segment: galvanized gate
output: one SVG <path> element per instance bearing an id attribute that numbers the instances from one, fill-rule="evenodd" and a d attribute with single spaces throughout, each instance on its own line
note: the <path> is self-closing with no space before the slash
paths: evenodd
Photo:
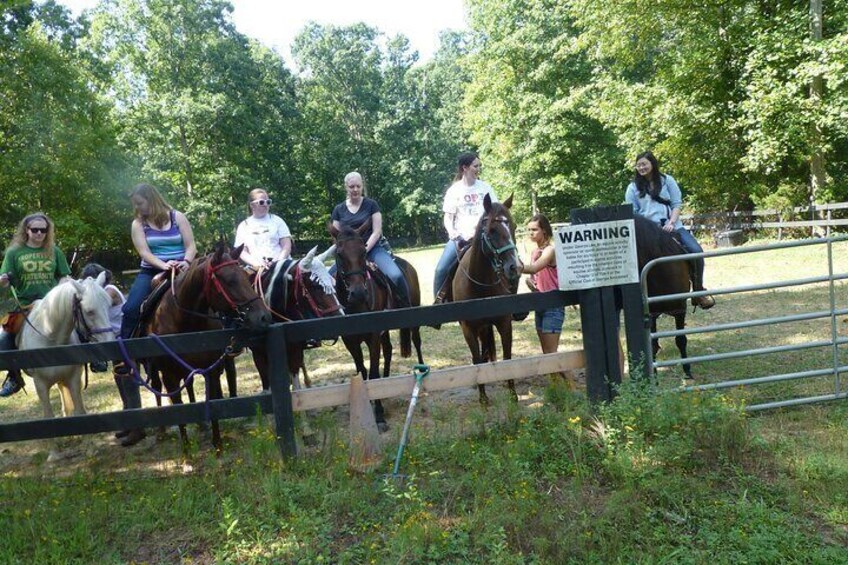
<path id="1" fill-rule="evenodd" d="M 837 317 L 848 314 L 848 309 L 836 309 L 836 282 L 848 278 L 848 272 L 834 273 L 833 243 L 848 241 L 848 236 L 833 237 L 712 251 L 703 253 L 658 258 L 646 264 L 640 275 L 645 321 L 649 321 L 649 305 L 658 302 L 676 300 L 708 294 L 719 296 L 822 283 L 828 283 L 829 309 L 772 317 L 767 317 L 742 321 L 669 331 L 646 332 L 648 365 L 654 373 L 658 368 L 679 365 L 685 362 L 694 364 L 712 361 L 736 359 L 745 357 L 819 348 L 831 348 L 833 361 L 825 367 L 808 370 L 758 376 L 736 380 L 683 387 L 680 390 L 713 390 L 828 376 L 832 376 L 832 392 L 813 396 L 805 396 L 752 405 L 745 407 L 750 411 L 842 399 L 848 396 L 841 383 L 840 374 L 848 370 L 848 366 L 841 363 L 838 346 L 848 342 L 848 338 L 840 337 L 838 333 Z M 827 275 L 703 291 L 652 297 L 647 297 L 647 275 L 656 264 L 702 257 L 706 259 L 721 256 L 767 252 L 780 249 L 827 245 Z M 658 362 L 653 358 L 652 339 L 684 335 L 701 334 L 812 320 L 817 319 L 830 319 L 830 339 L 733 351 Z"/>

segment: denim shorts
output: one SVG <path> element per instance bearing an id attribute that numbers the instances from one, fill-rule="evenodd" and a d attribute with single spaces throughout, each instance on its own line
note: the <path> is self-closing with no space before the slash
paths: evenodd
<path id="1" fill-rule="evenodd" d="M 561 333 L 565 317 L 564 312 L 564 307 L 559 307 L 535 312 L 535 323 L 537 331 L 544 333 Z"/>

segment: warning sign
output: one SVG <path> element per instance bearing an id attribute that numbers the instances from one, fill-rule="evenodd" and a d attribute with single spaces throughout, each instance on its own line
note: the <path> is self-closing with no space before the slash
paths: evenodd
<path id="1" fill-rule="evenodd" d="M 560 290 L 573 290 L 634 283 L 638 283 L 639 279 L 634 227 L 634 221 L 630 219 L 559 227 L 555 237 L 555 248 L 559 286 Z"/>

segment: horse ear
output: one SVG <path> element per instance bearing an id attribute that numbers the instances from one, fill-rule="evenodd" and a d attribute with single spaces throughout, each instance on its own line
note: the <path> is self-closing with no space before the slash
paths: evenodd
<path id="1" fill-rule="evenodd" d="M 82 282 L 78 280 L 74 279 L 69 279 L 68 283 L 69 282 L 74 288 L 77 294 L 83 294 L 85 289 L 85 288 Z"/>
<path id="2" fill-rule="evenodd" d="M 365 222 L 357 229 L 355 231 L 361 238 L 365 232 L 366 233 L 371 227 L 372 223 L 372 222 L 371 218 L 370 218 Z"/>
<path id="3" fill-rule="evenodd" d="M 244 247 L 244 244 L 242 244 L 237 247 L 231 250 L 230 253 L 230 257 L 234 260 L 238 260 L 243 251 Z"/>
<path id="4" fill-rule="evenodd" d="M 329 258 L 334 257 L 337 245 L 333 244 L 323 253 L 316 257 L 316 259 L 323 263 Z"/>
<path id="5" fill-rule="evenodd" d="M 223 259 L 224 254 L 228 251 L 228 247 L 224 241 L 219 241 L 215 246 L 214 254 L 212 259 L 212 263 L 220 263 Z"/>
<path id="6" fill-rule="evenodd" d="M 504 206 L 508 209 L 512 208 L 513 198 L 514 194 L 511 194 L 503 203 Z"/>
<path id="7" fill-rule="evenodd" d="M 106 271 L 102 271 L 98 276 L 96 279 L 96 282 L 99 286 L 104 287 L 106 286 Z"/>
<path id="8" fill-rule="evenodd" d="M 327 226 L 328 232 L 333 238 L 335 240 L 338 236 L 340 232 L 334 225 L 332 222 L 328 222 Z"/>
<path id="9" fill-rule="evenodd" d="M 484 197 L 484 209 L 486 213 L 489 213 L 491 209 L 492 203 L 492 202 L 490 194 L 486 193 Z"/>
<path id="10" fill-rule="evenodd" d="M 304 270 L 311 270 L 312 264 L 318 247 L 317 245 L 313 247 L 301 261 L 301 265 Z"/>

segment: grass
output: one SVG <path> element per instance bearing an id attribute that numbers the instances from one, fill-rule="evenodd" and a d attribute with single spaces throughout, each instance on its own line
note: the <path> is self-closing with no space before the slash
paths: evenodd
<path id="1" fill-rule="evenodd" d="M 677 394 L 680 372 L 664 369 L 655 388 L 625 382 L 615 403 L 593 410 L 583 398 L 541 378 L 520 383 L 521 403 L 512 406 L 500 386 L 489 411 L 476 405 L 476 391 L 464 390 L 422 398 L 414 418 L 412 439 L 401 465 L 405 481 L 388 480 L 407 403 L 403 398 L 387 402 L 392 429 L 384 438 L 385 462 L 377 472 L 360 474 L 347 467 L 346 410 L 319 412 L 313 423 L 323 441 L 294 462 L 281 461 L 268 418 L 224 422 L 225 454 L 214 458 L 206 434 L 191 427 L 192 451 L 184 458 L 174 430 L 131 449 L 120 449 L 108 435 L 63 441 L 80 455 L 60 464 L 45 463 L 48 442 L 4 444 L 0 457 L 0 526 L 7 536 L 0 549 L 0 563 L 702 563 L 761 562 L 843 563 L 848 539 L 848 441 L 845 434 L 848 412 L 844 401 L 745 415 L 744 403 L 833 391 L 833 379 L 816 379 L 711 393 Z M 710 289 L 810 276 L 821 271 L 822 252 L 809 248 L 708 261 L 706 278 Z M 720 297 L 717 307 L 688 318 L 692 326 L 827 308 L 827 287 L 816 286 Z M 690 355 L 824 339 L 831 332 L 828 320 L 691 336 Z M 834 353 L 809 350 L 693 366 L 699 382 L 715 382 L 827 366 Z M 456 323 L 437 331 L 424 328 L 425 360 L 436 368 L 468 363 L 468 354 Z M 307 362 L 316 385 L 345 380 L 353 369 L 346 353 L 340 343 L 308 352 Z M 90 413 L 117 408 L 117 396 L 109 375 L 95 374 L 85 397 Z M 40 410 L 33 393 L 0 402 L 0 418 L 5 421 L 38 417 Z M 419 266 L 425 305 L 431 298 L 430 277 L 439 249 L 430 248 L 403 255 Z M 516 326 L 515 356 L 534 355 L 539 349 L 531 319 Z M 579 315 L 569 310 L 560 348 L 580 348 Z M 260 388 L 244 356 L 239 361 L 242 393 Z M 845 249 L 835 254 L 839 270 L 848 270 Z M 409 360 L 397 361 L 395 373 L 411 371 Z M 837 288 L 837 307 L 845 307 L 845 287 Z M 672 343 L 660 355 L 674 357 Z"/>

